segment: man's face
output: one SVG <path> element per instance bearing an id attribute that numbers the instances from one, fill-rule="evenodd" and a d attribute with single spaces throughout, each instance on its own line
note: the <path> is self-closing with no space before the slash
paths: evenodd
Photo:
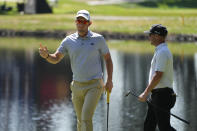
<path id="1" fill-rule="evenodd" d="M 150 33 L 149 35 L 149 39 L 152 45 L 157 46 L 157 45 L 161 38 L 159 35 Z"/>
<path id="2" fill-rule="evenodd" d="M 91 24 L 91 22 L 86 20 L 86 19 L 82 17 L 78 17 L 75 22 L 76 22 L 76 25 L 78 32 L 82 32 L 81 33 L 89 31 L 88 30 L 88 28 Z"/>

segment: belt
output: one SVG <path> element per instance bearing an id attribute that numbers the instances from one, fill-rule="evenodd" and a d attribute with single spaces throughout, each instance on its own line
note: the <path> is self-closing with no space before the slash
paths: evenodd
<path id="1" fill-rule="evenodd" d="M 89 88 L 96 87 L 100 86 L 103 87 L 102 83 L 102 79 L 94 79 L 92 80 L 91 80 L 84 82 L 75 81 L 75 79 L 71 84 L 71 85 L 76 86 L 82 88 Z"/>
<path id="2" fill-rule="evenodd" d="M 93 79 L 88 81 L 82 82 L 76 81 L 74 80 L 75 83 L 79 85 L 85 86 L 88 85 L 93 84 L 99 81 L 101 79 Z"/>
<path id="3" fill-rule="evenodd" d="M 160 88 L 154 89 L 150 92 L 154 93 L 161 92 L 169 90 L 169 91 L 173 91 L 173 89 L 168 87 L 163 87 L 165 88 Z"/>

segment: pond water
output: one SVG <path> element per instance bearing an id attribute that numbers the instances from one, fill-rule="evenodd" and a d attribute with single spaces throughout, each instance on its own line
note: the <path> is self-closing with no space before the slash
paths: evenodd
<path id="1" fill-rule="evenodd" d="M 54 65 L 48 63 L 40 57 L 37 51 L 29 50 L 17 51 L 0 49 L 0 127 L 0 131 L 76 131 L 76 119 L 71 100 L 71 94 L 69 84 L 72 79 L 72 74 L 69 61 L 67 57 L 58 64 Z M 127 54 L 114 50 L 111 51 L 114 65 L 114 77 L 113 75 L 114 88 L 111 95 L 109 121 L 109 131 L 141 131 L 143 127 L 143 123 L 147 107 L 146 103 L 141 103 L 134 96 L 123 97 L 128 90 L 133 89 L 138 94 L 142 92 L 147 85 L 150 62 L 153 54 L 147 54 L 143 55 L 139 54 Z M 174 89 L 178 96 L 175 106 L 172 110 L 172 113 L 184 119 L 188 120 L 192 124 L 188 125 L 171 116 L 172 127 L 173 126 L 179 131 L 197 131 L 197 112 L 196 114 L 197 106 L 197 54 L 193 56 L 174 56 Z M 106 96 L 103 94 L 97 108 L 93 119 L 94 127 L 94 131 L 102 131 L 106 130 L 106 113 L 107 107 L 106 100 Z"/>

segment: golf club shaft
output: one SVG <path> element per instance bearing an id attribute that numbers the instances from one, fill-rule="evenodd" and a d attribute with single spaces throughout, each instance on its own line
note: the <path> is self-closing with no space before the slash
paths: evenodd
<path id="1" fill-rule="evenodd" d="M 107 131 L 108 131 L 108 127 L 109 119 L 109 109 L 110 97 L 110 93 L 108 89 L 107 92 Z"/>
<path id="2" fill-rule="evenodd" d="M 152 103 L 148 100 L 146 100 L 146 102 L 159 110 L 164 112 L 169 113 L 169 112 L 159 107 Z M 171 113 L 169 114 L 171 115 L 183 122 L 189 125 L 191 123 L 187 121 Z M 133 91 L 129 91 L 125 96 L 125 97 L 131 94 L 136 97 L 138 98 L 138 97 Z"/>

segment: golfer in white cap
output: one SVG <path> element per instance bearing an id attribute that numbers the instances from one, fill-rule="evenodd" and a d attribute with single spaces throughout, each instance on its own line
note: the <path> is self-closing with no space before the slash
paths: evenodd
<path id="1" fill-rule="evenodd" d="M 76 112 L 77 118 L 77 131 L 93 131 L 92 118 L 97 105 L 104 88 L 107 90 L 111 91 L 113 87 L 112 78 L 113 66 L 111 57 L 109 49 L 103 36 L 99 34 L 93 32 L 89 30 L 89 26 L 92 24 L 89 12 L 86 10 L 81 10 L 77 12 L 75 23 L 77 28 L 77 32 L 66 37 L 61 43 L 59 47 L 55 53 L 49 54 L 47 48 L 40 45 L 39 51 L 41 56 L 49 62 L 55 64 L 59 62 L 63 58 L 66 53 L 68 53 L 71 63 L 71 67 L 73 74 L 73 80 L 71 84 L 72 97 L 72 101 Z M 103 84 L 103 74 L 101 58 L 104 58 L 106 65 L 107 73 L 108 77 L 105 86 Z"/>

